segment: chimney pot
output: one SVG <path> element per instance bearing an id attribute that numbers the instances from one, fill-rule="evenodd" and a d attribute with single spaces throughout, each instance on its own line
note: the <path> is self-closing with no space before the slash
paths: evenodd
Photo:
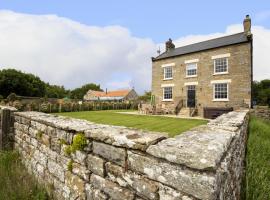
<path id="1" fill-rule="evenodd" d="M 249 16 L 250 15 L 246 15 L 246 17 L 243 22 L 244 31 L 247 37 L 250 37 L 252 35 L 251 32 L 251 20 Z"/>
<path id="2" fill-rule="evenodd" d="M 169 38 L 168 42 L 167 40 L 165 44 L 166 48 L 166 52 L 170 50 L 175 48 L 175 45 L 173 43 L 171 38 Z"/>

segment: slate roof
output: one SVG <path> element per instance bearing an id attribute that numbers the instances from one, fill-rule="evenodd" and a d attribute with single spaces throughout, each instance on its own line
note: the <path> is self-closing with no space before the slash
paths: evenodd
<path id="1" fill-rule="evenodd" d="M 155 58 L 152 59 L 153 61 L 171 57 L 187 54 L 215 48 L 236 44 L 248 42 L 251 40 L 246 36 L 245 32 L 240 32 L 242 33 L 239 33 L 222 37 L 209 40 L 197 43 L 191 44 L 192 45 L 183 46 L 178 48 L 172 49 L 168 51 L 163 53 Z"/>

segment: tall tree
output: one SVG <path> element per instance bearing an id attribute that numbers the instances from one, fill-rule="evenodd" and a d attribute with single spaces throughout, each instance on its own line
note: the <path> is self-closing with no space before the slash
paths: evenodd
<path id="1" fill-rule="evenodd" d="M 20 71 L 13 69 L 2 69 L 4 70 L 0 70 L 0 94 L 4 97 L 6 98 L 10 93 L 14 93 L 17 95 L 26 96 L 39 97 L 43 97 L 45 94 L 45 84 L 44 82 L 40 80 L 40 78 L 32 74 L 24 73 Z"/>
<path id="2" fill-rule="evenodd" d="M 83 97 L 89 90 L 102 91 L 104 91 L 99 87 L 101 86 L 93 83 L 88 83 L 90 84 L 86 84 L 79 88 L 77 88 L 71 91 L 71 93 L 70 97 L 74 99 L 83 99 Z"/>
<path id="3" fill-rule="evenodd" d="M 266 79 L 259 82 L 255 81 L 253 83 L 253 100 L 256 101 L 256 104 L 261 105 L 266 105 L 270 106 L 270 79 Z"/>

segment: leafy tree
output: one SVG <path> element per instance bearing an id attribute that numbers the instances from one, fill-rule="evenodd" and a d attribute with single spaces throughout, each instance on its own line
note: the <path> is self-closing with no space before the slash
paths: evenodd
<path id="1" fill-rule="evenodd" d="M 48 82 L 46 85 L 46 93 L 45 91 L 46 97 L 51 98 L 63 98 L 67 96 L 68 96 L 69 91 L 64 88 L 64 86 L 52 85 L 51 86 Z"/>
<path id="2" fill-rule="evenodd" d="M 83 99 L 83 97 L 89 90 L 102 91 L 104 91 L 99 87 L 101 86 L 93 83 L 88 83 L 90 84 L 86 84 L 79 88 L 76 88 L 70 92 L 70 97 L 73 99 Z"/>
<path id="3" fill-rule="evenodd" d="M 44 82 L 40 80 L 40 78 L 32 74 L 24 73 L 20 71 L 13 69 L 2 69 L 4 70 L 0 70 L 0 94 L 4 97 L 6 98 L 10 93 L 15 93 L 18 95 L 25 96 L 40 97 L 44 96 L 45 92 L 45 84 Z"/>
<path id="4" fill-rule="evenodd" d="M 257 105 L 266 105 L 270 106 L 270 79 L 266 79 L 259 82 L 255 81 L 254 80 L 252 89 L 253 91 L 253 100 L 255 100 Z"/>
<path id="5" fill-rule="evenodd" d="M 138 99 L 142 101 L 146 101 L 144 102 L 152 100 L 151 99 L 151 91 L 145 91 L 145 92 L 141 97 L 140 95 Z"/>

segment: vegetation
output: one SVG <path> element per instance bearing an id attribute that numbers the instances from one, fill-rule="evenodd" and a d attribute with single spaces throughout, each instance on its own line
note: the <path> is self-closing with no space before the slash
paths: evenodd
<path id="1" fill-rule="evenodd" d="M 151 91 L 145 91 L 145 92 L 141 97 L 140 95 L 138 99 L 141 101 L 142 101 L 146 102 L 151 100 Z"/>
<path id="2" fill-rule="evenodd" d="M 37 184 L 33 177 L 28 174 L 26 170 L 21 163 L 19 155 L 17 152 L 7 151 L 0 151 L 0 200 L 45 200 L 49 199 L 44 189 Z"/>
<path id="3" fill-rule="evenodd" d="M 0 94 L 4 96 L 6 98 L 10 93 L 14 93 L 18 95 L 30 96 L 35 97 L 40 97 L 45 95 L 45 86 L 44 82 L 40 80 L 40 78 L 32 74 L 23 73 L 14 69 L 2 69 L 4 70 L 0 70 Z"/>
<path id="4" fill-rule="evenodd" d="M 253 83 L 253 99 L 256 103 L 258 105 L 268 105 L 270 108 L 270 79 L 266 79 L 259 82 L 255 81 Z"/>
<path id="5" fill-rule="evenodd" d="M 103 91 L 100 87 L 100 85 L 95 85 L 97 84 L 89 83 L 91 84 L 86 84 L 79 88 L 77 88 L 71 91 L 70 96 L 73 99 L 83 99 L 83 97 L 89 90 L 102 91 Z"/>
<path id="6" fill-rule="evenodd" d="M 117 125 L 152 131 L 168 133 L 169 136 L 172 137 L 199 125 L 206 124 L 207 122 L 206 120 L 188 119 L 173 118 L 157 116 L 147 116 L 127 114 L 117 113 L 122 111 L 87 111 L 85 112 L 78 112 L 60 113 L 60 115 L 72 117 L 81 119 L 85 119 L 93 122 L 113 125 Z"/>
<path id="7" fill-rule="evenodd" d="M 65 149 L 65 153 L 68 155 L 71 155 L 69 154 L 73 153 L 78 150 L 83 150 L 87 145 L 87 140 L 84 134 L 80 133 L 79 133 L 75 135 L 73 139 L 73 143 L 72 144 L 67 146 Z"/>
<path id="8" fill-rule="evenodd" d="M 93 83 L 86 84 L 81 87 L 77 88 L 73 90 L 65 90 L 64 86 L 52 85 L 41 80 L 39 77 L 29 73 L 25 73 L 18 70 L 12 69 L 4 69 L 0 71 L 0 93 L 3 98 L 7 98 L 10 94 L 19 96 L 40 97 L 57 98 L 61 98 L 68 97 L 78 99 L 82 99 L 84 94 L 90 89 L 95 90 L 101 91 L 100 85 L 97 85 Z"/>
<path id="9" fill-rule="evenodd" d="M 270 198 L 270 121 L 263 120 L 255 117 L 251 117 L 249 128 L 249 135 L 247 148 L 246 167 L 246 179 L 244 182 L 243 199 L 250 200 L 265 200 Z"/>

